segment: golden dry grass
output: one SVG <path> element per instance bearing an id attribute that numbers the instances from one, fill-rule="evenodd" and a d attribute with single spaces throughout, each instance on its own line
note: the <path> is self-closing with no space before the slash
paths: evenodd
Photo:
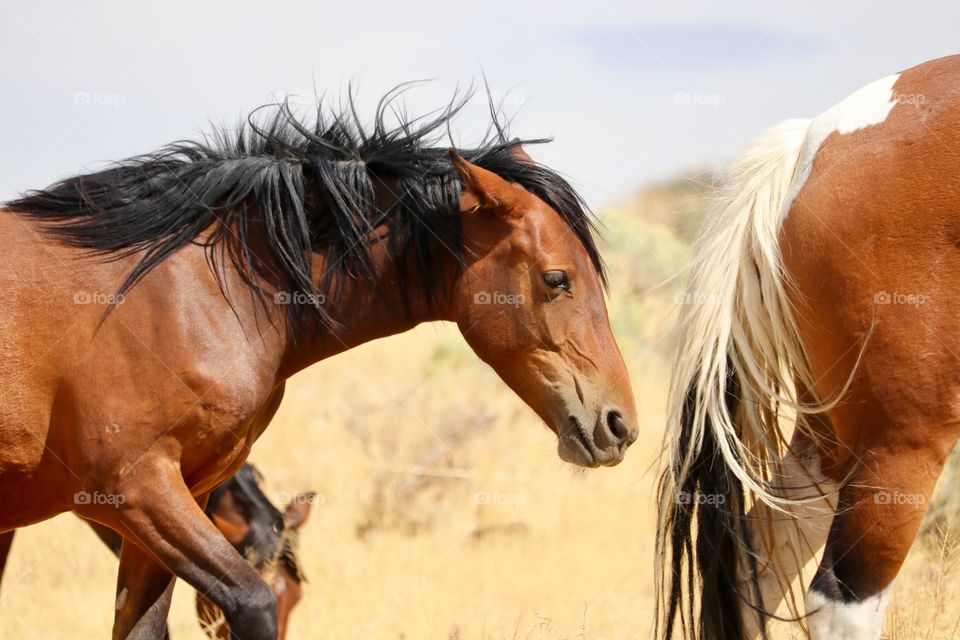
<path id="1" fill-rule="evenodd" d="M 662 429 L 667 378 L 666 358 L 674 288 L 646 292 L 686 260 L 685 245 L 663 226 L 612 214 L 610 260 L 615 274 L 611 316 L 632 375 L 641 419 L 640 437 L 621 467 L 591 471 L 575 470 L 557 459 L 554 436 L 470 352 L 452 326 L 433 325 L 365 346 L 314 367 L 292 381 L 278 417 L 255 447 L 251 458 L 267 479 L 266 491 L 278 504 L 299 490 L 314 489 L 320 495 L 301 537 L 301 556 L 308 579 L 304 599 L 293 615 L 289 638 L 451 640 L 629 640 L 649 637 L 653 610 L 654 470 Z M 0 596 L 0 639 L 109 638 L 116 567 L 113 557 L 78 519 L 67 514 L 18 533 Z M 947 638 L 960 615 L 955 562 L 951 555 L 924 554 L 919 543 L 899 584 L 888 626 L 892 639 Z M 203 639 L 194 615 L 192 589 L 181 581 L 177 587 L 169 623 L 174 640 Z M 630 244 L 658 250 L 652 260 Z"/>
<path id="2" fill-rule="evenodd" d="M 885 622 L 885 632 L 891 640 L 933 640 L 960 637 L 960 597 L 957 590 L 960 585 L 960 545 L 947 527 L 933 535 L 919 539 L 915 544 L 910 556 L 898 579 L 899 584 Z"/>

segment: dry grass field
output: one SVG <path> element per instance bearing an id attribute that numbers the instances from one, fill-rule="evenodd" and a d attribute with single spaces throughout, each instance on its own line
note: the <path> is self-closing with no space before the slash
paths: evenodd
<path id="1" fill-rule="evenodd" d="M 613 274 L 611 315 L 633 378 L 641 419 L 639 439 L 621 467 L 585 472 L 558 461 L 554 436 L 470 353 L 453 326 L 423 326 L 408 334 L 370 344 L 316 366 L 293 380 L 276 419 L 250 456 L 267 479 L 266 492 L 279 504 L 299 490 L 315 489 L 319 497 L 301 537 L 301 555 L 307 579 L 304 599 L 293 615 L 289 638 L 416 640 L 628 640 L 651 637 L 655 467 L 664 418 L 670 328 L 678 282 L 652 288 L 680 269 L 689 256 L 685 236 L 656 217 L 635 214 L 675 195 L 660 190 L 623 209 L 606 212 L 608 258 Z M 116 562 L 79 519 L 65 515 L 18 533 L 0 595 L 0 639 L 109 638 Z M 960 633 L 960 570 L 954 537 L 940 534 L 956 519 L 959 472 L 942 481 L 936 507 L 937 519 L 918 542 L 897 589 L 887 626 L 891 639 L 948 638 Z M 174 640 L 203 638 L 194 616 L 192 589 L 179 583 L 169 621 Z M 697 207 L 695 189 L 683 195 L 684 206 Z"/>

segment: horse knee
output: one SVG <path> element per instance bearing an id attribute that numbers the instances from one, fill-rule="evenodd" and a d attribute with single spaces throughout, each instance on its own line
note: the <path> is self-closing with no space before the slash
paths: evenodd
<path id="1" fill-rule="evenodd" d="M 235 598 L 235 604 L 224 614 L 231 630 L 231 637 L 241 640 L 275 640 L 277 636 L 277 621 L 276 598 L 271 588 L 262 580 L 258 580 L 254 583 L 243 587 Z"/>

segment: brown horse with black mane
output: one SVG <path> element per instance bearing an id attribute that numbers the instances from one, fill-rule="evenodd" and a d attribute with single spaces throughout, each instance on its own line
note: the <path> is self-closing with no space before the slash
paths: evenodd
<path id="1" fill-rule="evenodd" d="M 683 339 L 676 361 L 668 444 L 670 460 L 661 482 L 659 545 L 662 638 L 682 627 L 684 636 L 726 640 L 764 635 L 770 617 L 801 618 L 814 640 L 879 639 L 892 584 L 915 536 L 944 463 L 960 434 L 960 55 L 936 60 L 873 82 L 814 119 L 787 121 L 763 135 L 733 167 L 730 184 L 707 223 L 697 247 L 683 319 Z M 811 579 L 802 575 L 807 564 L 816 569 Z M 803 598 L 792 591 L 802 580 Z"/>
<path id="2" fill-rule="evenodd" d="M 271 587 L 276 597 L 278 640 L 284 640 L 291 612 L 301 598 L 304 579 L 297 553 L 299 530 L 308 518 L 315 495 L 312 491 L 294 495 L 282 512 L 273 505 L 261 489 L 261 474 L 252 465 L 245 463 L 235 475 L 210 492 L 205 512 L 225 537 L 258 572 Z M 210 638 L 230 638 L 230 631 L 222 612 L 201 593 L 196 591 L 196 605 L 199 623 Z M 87 522 L 105 545 L 118 557 L 122 550 L 123 538 L 112 529 L 89 519 Z M 0 533 L 0 577 L 3 576 L 8 552 L 16 530 Z M 170 637 L 168 632 L 163 635 L 165 640 Z"/>
<path id="3" fill-rule="evenodd" d="M 286 378 L 313 363 L 374 339 L 407 330 L 423 321 L 456 321 L 467 342 L 557 434 L 560 457 L 583 466 L 616 465 L 636 436 L 635 406 L 625 367 L 610 330 L 603 295 L 603 273 L 585 208 L 566 180 L 531 159 L 495 125 L 492 139 L 462 153 L 431 144 L 457 110 L 453 105 L 436 117 L 388 125 L 384 114 L 402 112 L 388 95 L 368 131 L 352 116 L 318 111 L 316 126 L 307 127 L 282 104 L 264 125 L 251 122 L 234 137 L 221 133 L 205 143 L 180 143 L 26 195 L 0 211 L 0 235 L 9 248 L 0 269 L 6 301 L 0 315 L 0 531 L 19 528 L 68 510 L 105 525 L 123 535 L 113 638 L 153 638 L 162 635 L 175 575 L 189 582 L 222 609 L 236 638 L 272 640 L 277 634 L 274 593 L 202 511 L 210 491 L 237 471 L 280 404 Z M 511 304 L 496 304 L 507 293 Z"/>

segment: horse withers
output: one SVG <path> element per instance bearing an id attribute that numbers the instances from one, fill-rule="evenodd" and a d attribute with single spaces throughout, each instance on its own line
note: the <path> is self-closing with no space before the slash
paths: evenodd
<path id="1" fill-rule="evenodd" d="M 767 621 L 776 615 L 796 618 L 815 640 L 879 639 L 892 585 L 912 543 L 945 460 L 960 434 L 960 159 L 960 55 L 936 60 L 871 83 L 813 120 L 790 120 L 764 134 L 732 168 L 729 184 L 707 222 L 697 246 L 682 318 L 683 340 L 677 357 L 667 445 L 670 461 L 661 481 L 659 545 L 662 638 L 670 638 L 679 619 L 686 637 L 730 639 L 767 635 Z M 791 592 L 804 567 L 823 552 L 802 598 Z"/>
<path id="2" fill-rule="evenodd" d="M 458 105 L 435 116 L 390 124 L 386 115 L 406 112 L 388 95 L 369 128 L 362 127 L 351 109 L 335 114 L 322 109 L 309 127 L 283 104 L 235 133 L 220 132 L 203 143 L 179 143 L 25 195 L 0 210 L 0 235 L 10 248 L 0 268 L 7 301 L 0 313 L 0 531 L 23 527 L 69 509 L 124 536 L 115 606 L 114 638 L 160 636 L 177 575 L 221 608 L 233 633 L 242 640 L 272 640 L 277 634 L 275 594 L 202 511 L 211 490 L 237 471 L 280 404 L 286 379 L 305 367 L 355 346 L 435 320 L 456 322 L 468 344 L 554 430 L 561 458 L 588 467 L 617 464 L 636 437 L 636 410 L 627 372 L 609 326 L 604 297 L 604 275 L 585 205 L 563 177 L 534 161 L 494 122 L 492 137 L 470 150 L 439 146 Z"/>

